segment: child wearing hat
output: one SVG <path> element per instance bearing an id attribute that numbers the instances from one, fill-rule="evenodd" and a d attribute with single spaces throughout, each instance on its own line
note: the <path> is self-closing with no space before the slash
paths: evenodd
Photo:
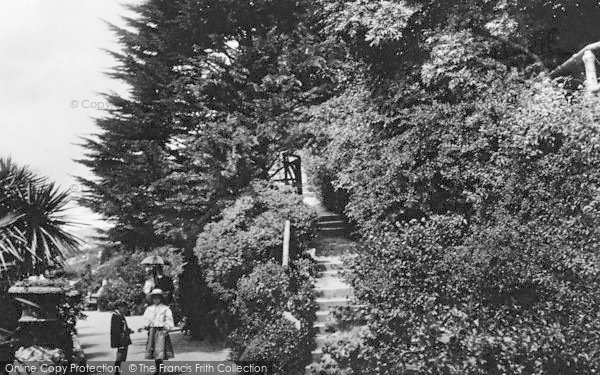
<path id="1" fill-rule="evenodd" d="M 143 315 L 144 327 L 139 329 L 139 331 L 146 329 L 148 334 L 145 359 L 154 359 L 156 364 L 156 373 L 160 372 L 160 366 L 163 361 L 174 357 L 172 345 L 168 332 L 174 328 L 174 323 L 171 309 L 163 303 L 164 296 L 162 289 L 155 289 L 149 294 L 152 304 L 147 307 Z"/>

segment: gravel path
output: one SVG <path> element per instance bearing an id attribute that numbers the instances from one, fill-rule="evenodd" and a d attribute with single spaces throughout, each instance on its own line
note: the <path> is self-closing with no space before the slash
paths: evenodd
<path id="1" fill-rule="evenodd" d="M 87 361 L 114 361 L 115 355 L 115 349 L 110 348 L 110 324 L 111 312 L 94 312 L 86 312 L 87 318 L 78 322 L 77 327 L 79 339 L 86 356 Z M 176 357 L 172 360 L 181 361 L 223 361 L 227 359 L 229 353 L 228 349 L 220 345 L 206 342 L 207 341 L 195 341 L 184 335 L 180 332 L 173 332 L 171 336 Z M 142 326 L 142 321 L 141 316 L 132 316 L 127 318 L 127 322 L 131 329 L 137 331 L 131 336 L 132 344 L 129 348 L 128 360 L 135 361 L 144 360 L 144 356 L 146 337 L 145 331 L 138 334 L 137 329 Z"/>

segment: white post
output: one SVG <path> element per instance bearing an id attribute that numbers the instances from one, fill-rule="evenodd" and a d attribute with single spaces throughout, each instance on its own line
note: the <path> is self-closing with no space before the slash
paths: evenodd
<path id="1" fill-rule="evenodd" d="M 283 249 L 282 264 L 284 267 L 289 265 L 289 246 L 290 238 L 291 224 L 289 220 L 286 220 L 285 223 L 284 232 L 283 245 Z"/>
<path id="2" fill-rule="evenodd" d="M 586 87 L 589 92 L 594 92 L 599 90 L 600 86 L 598 83 L 597 72 L 595 63 L 596 59 L 594 53 L 590 50 L 586 50 L 582 57 L 583 62 L 585 66 L 586 82 Z"/>

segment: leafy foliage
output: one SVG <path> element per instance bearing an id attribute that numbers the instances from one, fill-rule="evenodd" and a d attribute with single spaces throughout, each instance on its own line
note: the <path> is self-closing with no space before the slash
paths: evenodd
<path id="1" fill-rule="evenodd" d="M 322 349 L 323 353 L 322 359 L 318 362 L 311 364 L 307 371 L 307 375 L 314 375 L 318 374 L 323 375 L 335 374 L 348 375 L 368 371 L 368 355 L 368 351 L 368 347 L 365 340 L 372 339 L 367 328 L 356 327 L 350 330 L 337 332 L 329 335 Z"/>
<path id="2" fill-rule="evenodd" d="M 294 193 L 290 187 L 282 188 L 263 183 L 255 183 L 248 191 L 237 199 L 221 213 L 220 220 L 208 224 L 198 238 L 195 250 L 201 266 L 205 270 L 208 283 L 220 300 L 228 303 L 234 300 L 238 281 L 243 276 L 249 274 L 256 265 L 272 259 L 280 259 L 283 236 L 283 227 L 285 220 L 289 220 L 296 234 L 300 249 L 308 243 L 312 235 L 312 224 L 315 214 L 311 209 L 303 205 L 302 198 Z"/>
<path id="3" fill-rule="evenodd" d="M 149 276 L 146 272 L 145 266 L 141 265 L 141 261 L 150 254 L 158 255 L 169 261 L 171 265 L 164 268 L 165 275 L 170 276 L 176 281 L 182 270 L 182 265 L 183 261 L 180 253 L 169 247 L 163 247 L 157 249 L 150 253 L 140 252 L 129 254 L 120 254 L 116 255 L 96 269 L 93 275 L 93 279 L 88 282 L 83 280 L 78 284 L 78 288 L 84 293 L 91 292 L 96 292 L 102 284 L 102 280 L 107 280 L 108 284 L 101 295 L 98 302 L 100 310 L 111 309 L 114 302 L 121 299 L 127 302 L 130 311 L 139 313 L 143 311 L 144 304 L 146 303 L 143 291 L 143 285 L 145 281 Z"/>
<path id="4" fill-rule="evenodd" d="M 228 337 L 232 351 L 231 358 L 237 360 L 265 360 L 273 363 L 280 374 L 297 373 L 309 362 L 314 336 L 312 325 L 316 318 L 315 312 L 317 308 L 312 291 L 313 286 L 311 277 L 315 274 L 310 262 L 299 256 L 313 236 L 313 223 L 316 213 L 302 203 L 302 196 L 296 195 L 292 187 L 283 187 L 256 181 L 238 198 L 223 210 L 218 220 L 208 224 L 198 238 L 195 250 L 206 279 L 216 298 L 212 313 L 220 322 L 220 328 Z M 291 253 L 290 268 L 280 267 L 284 220 L 290 220 L 295 233 L 297 253 Z M 288 311 L 301 322 L 300 331 L 284 318 L 283 311 Z"/>
<path id="5" fill-rule="evenodd" d="M 241 324 L 255 324 L 273 316 L 280 315 L 285 308 L 289 295 L 289 289 L 290 287 L 288 278 L 283 267 L 274 263 L 266 263 L 256 267 L 253 272 L 239 280 L 238 285 L 238 295 L 236 301 L 236 307 L 243 319 L 248 319 L 253 322 L 244 322 Z"/>
<path id="6" fill-rule="evenodd" d="M 358 348 L 360 361 L 351 362 L 350 367 L 364 366 L 368 369 L 380 368 L 378 373 L 399 373 L 405 364 L 417 365 L 424 372 L 470 373 L 575 374 L 590 373 L 598 367 L 594 343 L 598 321 L 592 311 L 597 308 L 599 299 L 592 285 L 598 271 L 597 256 L 586 254 L 574 255 L 565 244 L 561 236 L 529 225 L 512 228 L 505 224 L 470 236 L 464 236 L 464 223 L 460 217 L 434 217 L 424 222 L 408 224 L 398 237 L 383 236 L 370 242 L 365 253 L 352 266 L 354 271 L 353 284 L 359 299 L 369 303 L 368 327 L 372 336 Z"/>
<path id="7" fill-rule="evenodd" d="M 449 93 L 450 84 L 435 87 L 435 93 L 452 100 L 419 103 L 386 115 L 362 84 L 338 99 L 354 110 L 326 105 L 312 109 L 317 145 L 325 145 L 317 164 L 335 174 L 334 184 L 350 194 L 346 213 L 357 225 L 366 243 L 361 255 L 351 262 L 351 281 L 360 304 L 365 304 L 368 333 L 357 340 L 332 346 L 330 358 L 344 371 L 390 374 L 403 373 L 407 364 L 417 366 L 422 374 L 588 374 L 598 370 L 600 364 L 594 339 L 599 321 L 595 312 L 600 301 L 595 278 L 599 270 L 597 221 L 598 165 L 597 98 L 569 91 L 549 81 L 510 70 L 486 68 L 485 85 L 465 86 L 469 95 Z M 466 71 L 447 66 L 442 70 L 447 83 Z M 467 70 L 478 66 L 464 62 Z M 375 116 L 362 116 L 371 110 Z"/>
<path id="8" fill-rule="evenodd" d="M 19 271 L 15 272 L 20 276 L 40 273 L 46 270 L 49 265 L 59 263 L 67 257 L 77 252 L 79 243 L 77 238 L 67 231 L 67 227 L 71 224 L 63 212 L 69 199 L 68 192 L 62 191 L 53 183 L 37 175 L 26 167 L 20 167 L 10 159 L 0 159 L 0 267 L 6 272 L 7 263 L 13 262 Z"/>
<path id="9" fill-rule="evenodd" d="M 261 361 L 273 364 L 274 374 L 302 374 L 304 369 L 310 358 L 310 348 L 306 343 L 306 337 L 294 327 L 292 323 L 280 317 L 278 320 L 268 322 L 262 326 L 260 331 L 256 332 L 256 336 L 246 337 L 235 337 L 235 339 L 242 340 L 249 340 L 248 345 L 239 360 L 250 361 Z"/>
<path id="10" fill-rule="evenodd" d="M 313 322 L 317 319 L 315 314 L 317 307 L 312 292 L 311 271 L 308 263 L 303 261 L 293 264 L 291 270 L 270 262 L 257 266 L 250 274 L 239 280 L 238 293 L 235 304 L 240 326 L 230 334 L 229 341 L 232 346 L 232 358 L 242 360 L 264 361 L 273 363 L 277 374 L 301 374 L 309 361 L 314 344 Z M 302 323 L 299 329 L 283 317 L 283 312 L 287 310 Z"/>

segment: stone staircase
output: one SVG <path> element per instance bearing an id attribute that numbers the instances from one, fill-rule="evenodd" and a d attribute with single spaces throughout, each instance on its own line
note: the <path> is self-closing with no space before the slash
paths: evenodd
<path id="1" fill-rule="evenodd" d="M 311 255 L 318 265 L 320 270 L 316 280 L 314 290 L 319 308 L 316 314 L 317 319 L 314 324 L 316 349 L 312 351 L 313 362 L 318 362 L 323 355 L 322 349 L 330 334 L 335 336 L 335 332 L 327 332 L 329 318 L 332 310 L 338 307 L 351 306 L 353 292 L 351 286 L 345 283 L 340 273 L 343 269 L 342 257 L 357 254 L 355 243 L 349 239 L 349 228 L 343 217 L 327 210 L 321 202 L 315 188 L 308 183 L 308 179 L 303 169 L 302 176 L 304 186 L 303 193 L 303 200 L 306 205 L 313 207 L 317 211 L 318 217 L 317 221 L 318 237 L 314 244 L 314 248 Z M 418 366 L 406 365 L 407 374 L 420 374 Z"/>
<path id="2" fill-rule="evenodd" d="M 315 283 L 315 289 L 316 301 L 319 307 L 317 313 L 317 319 L 314 325 L 316 332 L 315 340 L 316 348 L 312 353 L 313 361 L 318 361 L 322 355 L 322 348 L 328 336 L 326 331 L 328 318 L 332 309 L 349 305 L 352 294 L 352 288 L 341 278 L 340 271 L 343 267 L 342 256 L 353 254 L 354 244 L 348 237 L 348 227 L 344 220 L 341 216 L 325 211 L 321 211 L 317 222 L 318 236 L 312 256 L 319 266 L 319 273 Z"/>

